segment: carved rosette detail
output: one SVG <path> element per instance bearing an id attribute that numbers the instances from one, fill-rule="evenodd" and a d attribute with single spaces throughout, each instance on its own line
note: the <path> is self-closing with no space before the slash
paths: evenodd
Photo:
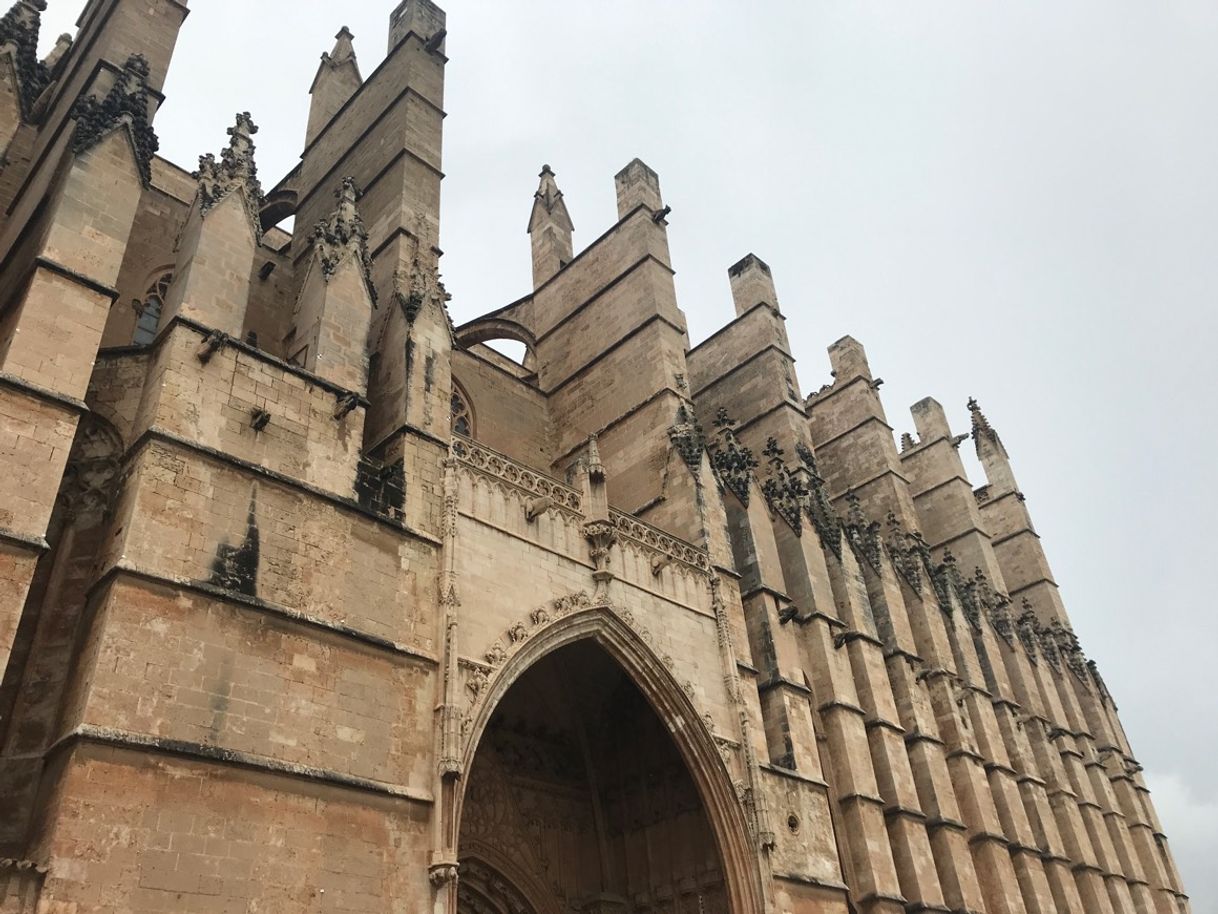
<path id="1" fill-rule="evenodd" d="M 137 54 L 128 58 L 111 89 L 101 100 L 88 95 L 78 100 L 72 112 L 75 123 L 72 145 L 77 156 L 91 149 L 113 130 L 124 125 L 130 132 L 142 181 L 146 186 L 151 180 L 151 160 L 159 148 L 159 142 L 148 118 L 148 79 L 150 71 L 146 58 Z"/>

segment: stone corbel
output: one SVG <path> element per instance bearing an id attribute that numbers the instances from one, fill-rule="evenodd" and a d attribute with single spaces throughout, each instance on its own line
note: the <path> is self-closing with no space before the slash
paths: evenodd
<path id="1" fill-rule="evenodd" d="M 540 496 L 529 500 L 526 505 L 525 510 L 526 518 L 527 522 L 531 523 L 551 508 L 554 503 L 553 498 L 549 496 Z"/>
<path id="2" fill-rule="evenodd" d="M 459 877 L 459 861 L 443 853 L 435 853 L 432 858 L 428 871 L 429 882 L 437 889 L 442 889 L 450 883 L 455 883 Z"/>
<path id="3" fill-rule="evenodd" d="M 617 540 L 617 531 L 609 520 L 595 520 L 584 524 L 583 533 L 589 544 L 589 554 L 594 566 L 593 577 L 595 584 L 593 599 L 599 603 L 608 599 L 608 586 L 615 576 L 609 567 L 611 549 Z"/>

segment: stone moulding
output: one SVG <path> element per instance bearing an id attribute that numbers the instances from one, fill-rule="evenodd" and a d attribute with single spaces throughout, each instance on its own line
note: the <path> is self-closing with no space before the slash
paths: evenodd
<path id="1" fill-rule="evenodd" d="M 582 499 L 578 492 L 553 479 L 514 461 L 510 458 L 481 444 L 459 437 L 454 437 L 450 446 L 451 453 L 459 464 L 483 475 L 503 482 L 532 496 L 551 498 L 551 506 L 570 513 L 582 514 Z"/>
<path id="2" fill-rule="evenodd" d="M 610 509 L 610 519 L 620 537 L 659 553 L 703 573 L 710 573 L 710 560 L 707 552 L 622 512 Z"/>
<path id="3" fill-rule="evenodd" d="M 576 610 L 594 606 L 594 601 L 584 590 L 553 598 L 530 611 L 525 618 L 515 622 L 487 648 L 480 659 L 459 658 L 458 664 L 465 672 L 464 682 L 468 701 L 461 725 L 462 738 L 467 738 L 475 713 L 483 700 L 491 680 L 510 657 L 534 635 L 554 622 Z"/>
<path id="4" fill-rule="evenodd" d="M 459 436 L 453 436 L 449 450 L 459 465 L 478 474 L 504 483 L 532 497 L 551 499 L 550 507 L 578 516 L 583 516 L 582 497 L 579 492 L 484 445 Z M 681 540 L 621 511 L 610 509 L 610 522 L 621 541 L 687 566 L 701 573 L 709 573 L 710 559 L 706 551 Z"/>

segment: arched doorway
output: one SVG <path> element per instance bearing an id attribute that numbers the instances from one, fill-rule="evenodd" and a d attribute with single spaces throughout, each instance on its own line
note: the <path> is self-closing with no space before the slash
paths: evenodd
<path id="1" fill-rule="evenodd" d="M 563 914 L 575 910 L 611 914 L 727 914 L 729 891 L 718 843 L 697 785 L 668 728 L 624 669 L 597 641 L 585 637 L 542 656 L 513 682 L 489 716 L 468 774 L 460 824 L 458 910 L 462 914 Z"/>

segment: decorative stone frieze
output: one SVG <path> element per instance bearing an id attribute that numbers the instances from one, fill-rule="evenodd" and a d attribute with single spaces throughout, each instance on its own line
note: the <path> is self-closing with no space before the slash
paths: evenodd
<path id="1" fill-rule="evenodd" d="M 551 507 L 579 514 L 582 510 L 582 501 L 579 493 L 557 481 L 528 468 L 485 446 L 465 439 L 454 438 L 451 444 L 451 453 L 462 466 L 501 481 L 531 496 L 552 498 Z"/>

